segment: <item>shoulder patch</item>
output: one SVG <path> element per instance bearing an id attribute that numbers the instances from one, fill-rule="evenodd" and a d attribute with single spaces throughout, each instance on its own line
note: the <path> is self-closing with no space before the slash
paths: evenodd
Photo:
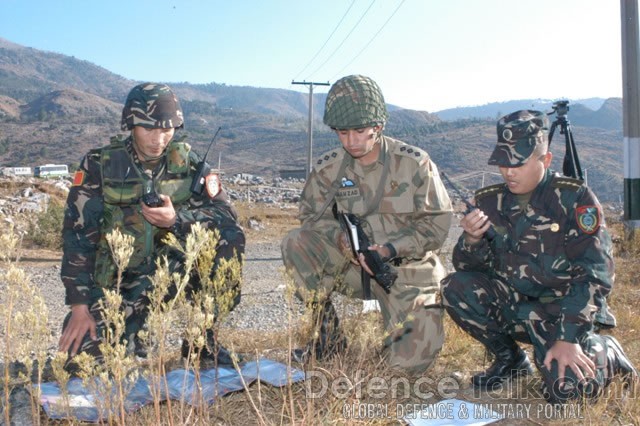
<path id="1" fill-rule="evenodd" d="M 219 177 L 216 173 L 212 173 L 205 177 L 205 186 L 208 194 L 211 199 L 215 198 L 221 190 L 221 183 Z"/>
<path id="2" fill-rule="evenodd" d="M 576 208 L 576 218 L 578 226 L 582 231 L 588 234 L 592 234 L 597 231 L 601 223 L 601 212 L 598 205 L 588 205 L 586 206 L 580 206 Z"/>
<path id="3" fill-rule="evenodd" d="M 500 183 L 502 184 L 496 184 L 485 187 L 478 189 L 475 193 L 475 199 L 478 200 L 488 196 L 495 195 L 504 191 L 505 183 Z"/>
<path id="4" fill-rule="evenodd" d="M 324 154 L 316 160 L 315 167 L 318 168 L 322 168 L 332 163 L 336 160 L 343 157 L 342 156 L 340 151 L 344 151 L 343 148 L 338 148 Z"/>
<path id="5" fill-rule="evenodd" d="M 75 173 L 73 179 L 72 186 L 79 186 L 83 185 L 85 177 L 85 173 L 84 170 L 78 169 Z"/>
<path id="6" fill-rule="evenodd" d="M 567 189 L 574 191 L 576 191 L 582 187 L 584 183 L 582 180 L 572 178 L 563 176 L 554 176 L 554 177 L 551 183 L 551 186 L 556 188 Z"/>
<path id="7" fill-rule="evenodd" d="M 415 159 L 419 162 L 423 160 L 424 158 L 428 158 L 428 154 L 423 150 L 417 147 L 413 146 L 403 143 L 399 142 L 395 147 L 393 152 L 403 156 L 408 157 Z"/>

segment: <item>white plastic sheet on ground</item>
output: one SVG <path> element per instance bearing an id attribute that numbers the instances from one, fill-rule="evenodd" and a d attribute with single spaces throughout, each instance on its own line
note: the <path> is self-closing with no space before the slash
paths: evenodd
<path id="1" fill-rule="evenodd" d="M 243 382 L 247 385 L 256 380 L 278 387 L 283 386 L 289 382 L 304 381 L 305 375 L 303 371 L 291 368 L 290 376 L 286 365 L 265 358 L 243 364 L 239 372 L 233 368 L 220 367 L 199 372 L 199 383 L 194 372 L 180 369 L 169 372 L 166 376 L 166 386 L 160 385 L 157 390 L 160 400 L 170 399 L 184 401 L 191 405 L 197 405 L 202 403 L 211 404 L 219 397 L 228 393 L 244 389 Z M 81 421 L 96 422 L 110 417 L 95 402 L 96 392 L 86 388 L 80 379 L 74 378 L 67 383 L 68 406 L 64 400 L 64 396 L 58 384 L 54 382 L 40 384 L 41 396 L 40 402 L 48 416 L 53 419 L 74 418 Z M 131 412 L 154 401 L 152 386 L 155 381 L 144 377 L 139 377 L 127 395 L 124 405 L 127 412 Z M 100 389 L 98 383 L 95 388 Z"/>

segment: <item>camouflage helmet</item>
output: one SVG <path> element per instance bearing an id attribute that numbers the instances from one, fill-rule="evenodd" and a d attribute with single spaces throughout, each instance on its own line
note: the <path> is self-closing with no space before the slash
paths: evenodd
<path id="1" fill-rule="evenodd" d="M 122 112 L 121 125 L 121 130 L 132 130 L 134 126 L 141 126 L 147 128 L 161 128 L 165 129 L 172 128 L 182 128 L 184 124 L 183 113 L 179 101 L 171 89 L 166 84 L 150 83 L 144 83 L 136 86 L 129 92 Z"/>
<path id="2" fill-rule="evenodd" d="M 342 78 L 334 83 L 327 94 L 323 122 L 330 127 L 336 129 L 353 129 L 380 125 L 384 126 L 388 118 L 387 110 L 383 95 L 377 83 L 368 77 L 360 75 L 350 75 Z"/>

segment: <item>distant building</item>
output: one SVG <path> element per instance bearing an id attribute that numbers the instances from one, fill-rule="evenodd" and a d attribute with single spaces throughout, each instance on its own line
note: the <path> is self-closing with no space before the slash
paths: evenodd
<path id="1" fill-rule="evenodd" d="M 32 176 L 33 174 L 31 167 L 4 167 L 0 169 L 0 174 L 4 175 L 5 176 Z"/>
<path id="2" fill-rule="evenodd" d="M 246 173 L 238 173 L 233 175 L 233 177 L 229 180 L 233 183 L 242 184 L 247 184 L 262 185 L 265 179 L 260 176 L 255 175 Z"/>
<path id="3" fill-rule="evenodd" d="M 306 170 L 304 169 L 290 169 L 288 170 L 280 170 L 279 172 L 280 178 L 285 179 L 305 179 L 306 175 Z"/>

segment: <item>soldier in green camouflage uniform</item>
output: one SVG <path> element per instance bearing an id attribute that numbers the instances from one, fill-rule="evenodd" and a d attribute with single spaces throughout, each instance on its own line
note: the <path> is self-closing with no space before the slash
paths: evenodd
<path id="1" fill-rule="evenodd" d="M 595 334 L 594 329 L 615 327 L 615 319 L 608 310 L 606 299 L 613 285 L 614 271 L 611 242 L 599 202 L 591 190 L 580 180 L 560 176 L 549 170 L 552 155 L 548 150 L 548 120 L 543 112 L 525 110 L 515 112 L 500 119 L 497 124 L 498 142 L 488 164 L 498 166 L 505 182 L 478 190 L 475 195 L 476 208 L 460 220 L 464 231 L 453 252 L 453 264 L 457 271 L 443 280 L 443 298 L 447 310 L 456 323 L 495 355 L 495 361 L 487 371 L 473 376 L 472 383 L 479 388 L 491 388 L 510 378 L 533 373 L 529 360 L 516 341 L 531 343 L 534 349 L 535 362 L 543 377 L 546 397 L 551 401 L 597 396 L 616 373 L 631 378 L 637 373 L 613 336 Z"/>
<path id="2" fill-rule="evenodd" d="M 149 300 L 147 294 L 151 289 L 150 277 L 156 272 L 156 260 L 167 255 L 171 272 L 180 272 L 183 260 L 180 254 L 166 246 L 162 241 L 168 232 L 183 240 L 194 222 L 200 222 L 210 229 L 217 229 L 221 235 L 217 250 L 217 260 L 241 256 L 244 251 L 244 234 L 237 222 L 237 217 L 217 176 L 207 171 L 203 192 L 195 193 L 190 190 L 199 159 L 187 143 L 173 138 L 176 130 L 183 127 L 183 114 L 178 100 L 170 88 L 164 84 L 144 83 L 133 88 L 128 96 L 123 110 L 121 128 L 132 132 L 127 138 L 115 137 L 108 146 L 90 151 L 81 162 L 68 196 L 63 229 L 63 254 L 61 277 L 66 289 L 65 303 L 72 308 L 64 323 L 59 350 L 66 351 L 72 356 L 79 352 L 86 352 L 101 360 L 99 343 L 105 329 L 99 302 L 104 297 L 103 288 L 113 289 L 116 282 L 116 270 L 105 235 L 116 228 L 134 237 L 134 252 L 125 270 L 119 290 L 123 297 L 123 309 L 126 314 L 126 330 L 122 340 L 128 341 L 128 349 L 144 356 L 136 337 L 145 322 Z M 143 194 L 158 194 L 157 206 L 150 206 L 141 201 Z M 198 291 L 199 283 L 195 275 L 190 282 L 190 291 Z M 176 293 L 174 287 L 167 298 Z M 214 335 L 208 331 L 209 341 Z"/>
<path id="3" fill-rule="evenodd" d="M 309 291 L 316 291 L 311 304 L 320 312 L 320 333 L 304 350 L 294 353 L 294 357 L 303 360 L 310 353 L 319 358 L 339 352 L 346 344 L 338 329 L 338 320 L 329 298 L 332 291 L 337 290 L 355 297 L 362 297 L 361 268 L 372 273 L 361 254 L 359 260 L 351 257 L 345 234 L 332 212 L 334 205 L 337 211 L 352 213 L 361 219 L 372 246 L 368 248 L 377 251 L 383 260 L 397 265 L 398 277 L 388 294 L 372 279 L 371 290 L 380 305 L 386 329 L 390 334 L 386 343 L 390 365 L 418 372 L 430 366 L 439 352 L 443 342 L 442 312 L 435 303 L 440 281 L 446 272 L 435 252 L 441 247 L 447 236 L 452 216 L 452 207 L 435 165 L 425 151 L 383 135 L 383 128 L 388 117 L 383 96 L 377 84 L 368 77 L 353 75 L 341 79 L 332 86 L 326 100 L 324 123 L 336 131 L 343 146 L 321 156 L 316 163 L 302 193 L 299 216 L 303 227 L 291 231 L 281 243 L 284 264 L 293 277 L 300 296 L 309 301 Z"/>

